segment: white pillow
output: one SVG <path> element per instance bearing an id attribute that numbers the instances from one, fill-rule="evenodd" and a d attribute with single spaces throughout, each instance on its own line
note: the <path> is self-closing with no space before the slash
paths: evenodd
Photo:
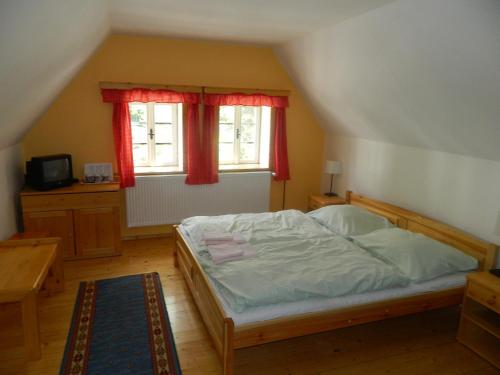
<path id="1" fill-rule="evenodd" d="M 312 217 L 329 229 L 343 236 L 348 237 L 356 235 L 360 235 L 374 231 L 379 229 L 393 227 L 393 226 L 388 219 L 374 214 L 367 210 L 353 205 L 330 205 L 308 213 Z"/>
<path id="2" fill-rule="evenodd" d="M 400 271 L 412 281 L 416 283 L 427 281 L 444 275 L 462 271 L 468 271 L 476 269 L 478 265 L 478 260 L 450 246 L 423 235 L 397 228 L 379 230 L 363 235 L 351 238 L 355 244 L 367 250 L 375 256 L 382 260 L 399 268 Z"/>

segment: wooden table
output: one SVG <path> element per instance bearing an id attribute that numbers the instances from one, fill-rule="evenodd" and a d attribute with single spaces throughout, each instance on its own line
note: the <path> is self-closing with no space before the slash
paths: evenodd
<path id="1" fill-rule="evenodd" d="M 44 238 L 6 241 L 0 242 L 0 263 L 2 267 L 0 274 L 0 303 L 21 303 L 21 308 L 26 355 L 29 360 L 39 359 L 41 355 L 37 302 L 37 294 L 47 276 L 51 273 L 53 281 L 46 284 L 49 293 L 63 290 L 63 278 L 62 259 L 60 251 L 60 238 Z"/>

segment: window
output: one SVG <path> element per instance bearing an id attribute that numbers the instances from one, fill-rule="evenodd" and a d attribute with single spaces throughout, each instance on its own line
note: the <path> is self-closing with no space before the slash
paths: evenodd
<path id="1" fill-rule="evenodd" d="M 240 169 L 269 168 L 269 163 L 270 123 L 271 111 L 271 107 L 243 106 L 221 106 L 219 110 L 219 169 Z"/>
<path id="2" fill-rule="evenodd" d="M 183 154 L 182 153 L 182 104 L 150 103 L 130 103 L 129 106 L 132 131 L 133 154 L 135 169 L 135 173 L 148 172 L 165 172 L 182 171 Z"/>

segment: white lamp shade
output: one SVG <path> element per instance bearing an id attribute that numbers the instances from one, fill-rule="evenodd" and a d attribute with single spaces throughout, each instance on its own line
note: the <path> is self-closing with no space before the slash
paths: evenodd
<path id="1" fill-rule="evenodd" d="M 333 161 L 327 160 L 326 162 L 325 169 L 325 173 L 328 174 L 341 174 L 342 170 L 340 161 Z"/>

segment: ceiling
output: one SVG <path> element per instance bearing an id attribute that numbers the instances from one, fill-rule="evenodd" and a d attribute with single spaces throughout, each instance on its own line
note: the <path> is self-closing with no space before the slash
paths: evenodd
<path id="1" fill-rule="evenodd" d="M 386 0 L 158 0 L 9 0 L 0 2 L 0 75 L 0 100 L 2 112 L 2 121 L 0 125 L 0 149 L 18 142 L 77 72 L 110 32 L 139 33 L 177 37 L 211 39 L 225 41 L 264 44 L 276 44 L 360 14 L 390 1 Z"/>
<path id="2" fill-rule="evenodd" d="M 119 32 L 140 33 L 188 38 L 216 39 L 226 41 L 277 44 L 290 40 L 321 28 L 333 25 L 394 0 L 209 0 L 110 0 L 110 17 L 112 29 Z"/>
<path id="3" fill-rule="evenodd" d="M 27 130 L 35 123 L 37 118 L 44 112 L 65 86 L 79 70 L 86 60 L 103 40 L 110 30 L 106 4 L 100 0 L 10 0 L 0 2 L 0 98 L 2 117 L 0 125 L 0 149 L 19 142 Z"/>
<path id="4" fill-rule="evenodd" d="M 18 142 L 98 47 L 110 32 L 159 35 L 171 37 L 194 38 L 272 45 L 293 79 L 307 97 L 323 126 L 332 133 L 444 151 L 494 160 L 500 160 L 500 14 L 500 1 L 495 0 L 222 0 L 10 0 L 0 2 L 0 100 L 2 112 L 0 127 L 0 149 Z"/>
<path id="5" fill-rule="evenodd" d="M 277 50 L 281 60 L 296 83 L 308 99 L 321 122 L 331 133 L 459 154 L 500 161 L 500 0 L 400 0 L 331 27 L 320 30 L 281 45 Z"/>

